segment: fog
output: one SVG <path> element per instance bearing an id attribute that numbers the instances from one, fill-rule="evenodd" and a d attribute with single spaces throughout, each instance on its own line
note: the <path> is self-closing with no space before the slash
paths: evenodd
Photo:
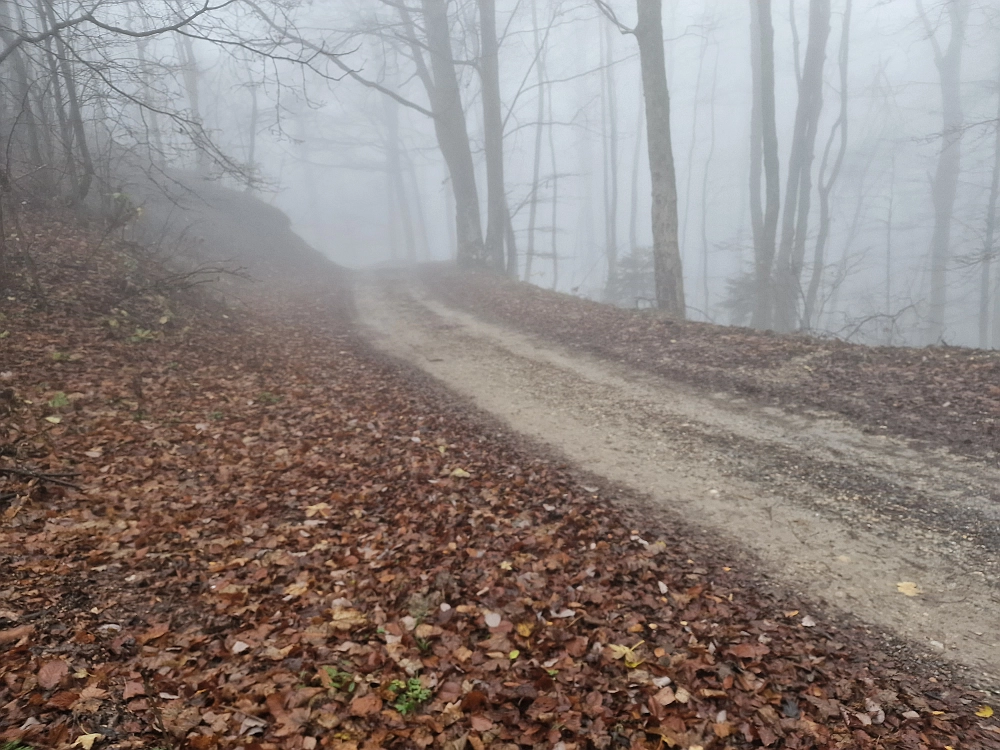
<path id="1" fill-rule="evenodd" d="M 993 262 L 992 227 L 996 190 L 999 39 L 996 4 L 954 0 L 793 0 L 789 3 L 756 3 L 773 23 L 774 113 L 782 216 L 788 202 L 789 168 L 800 98 L 810 95 L 819 108 L 803 172 L 808 210 L 791 219 L 805 255 L 792 284 L 794 319 L 783 327 L 876 344 L 950 344 L 1000 346 L 1000 277 Z M 453 172 L 443 155 L 425 79 L 440 83 L 425 18 L 433 5 L 444 8 L 475 181 L 481 232 L 489 245 L 488 133 L 484 104 L 483 2 L 347 0 L 291 6 L 275 22 L 228 7 L 213 11 L 212 26 L 190 35 L 166 34 L 141 41 L 115 42 L 159 74 L 131 77 L 143 116 L 123 105 L 110 137 L 146 147 L 163 168 L 196 171 L 271 203 L 287 213 L 299 235 L 340 265 L 361 268 L 452 260 L 460 253 Z M 541 286 L 630 307 L 662 307 L 654 280 L 651 180 L 642 75 L 636 34 L 636 3 L 625 0 L 498 0 L 495 7 L 504 196 L 510 220 L 502 229 L 501 254 L 516 246 L 516 265 L 507 257 L 506 272 Z M 725 324 L 751 324 L 761 271 L 755 263 L 754 201 L 751 189 L 754 133 L 753 27 L 749 3 L 664 3 L 662 24 L 670 102 L 669 122 L 686 318 Z M 822 13 L 829 5 L 829 37 L 819 46 L 822 84 L 817 92 L 797 80 L 808 73 L 810 13 Z M 959 157 L 954 201 L 941 198 L 943 151 Z M 947 66 L 958 69 L 958 111 L 944 112 Z M 169 104 L 199 128 L 176 127 L 153 116 Z M 820 240 L 823 188 L 828 193 L 829 235 Z M 935 226 L 943 285 L 933 278 Z M 840 122 L 843 81 L 846 85 L 846 119 Z"/>

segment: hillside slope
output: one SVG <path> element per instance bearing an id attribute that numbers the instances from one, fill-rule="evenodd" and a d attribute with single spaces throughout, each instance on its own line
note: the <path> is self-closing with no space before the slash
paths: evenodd
<path id="1" fill-rule="evenodd" d="M 800 603 L 765 594 L 714 539 L 630 516 L 558 467 L 497 436 L 496 425 L 416 374 L 373 353 L 352 330 L 350 289 L 337 269 L 255 285 L 247 302 L 225 304 L 150 276 L 135 248 L 107 241 L 64 218 L 41 213 L 25 218 L 46 303 L 28 289 L 11 292 L 2 300 L 0 468 L 0 738 L 43 747 L 313 748 L 722 747 L 1000 747 L 1000 727 L 988 716 L 989 695 L 915 674 L 862 629 L 824 621 Z"/>

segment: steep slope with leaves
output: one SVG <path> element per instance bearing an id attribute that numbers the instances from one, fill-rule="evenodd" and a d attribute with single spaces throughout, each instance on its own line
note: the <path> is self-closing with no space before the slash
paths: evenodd
<path id="1" fill-rule="evenodd" d="M 755 587 L 713 540 L 631 519 L 609 498 L 496 435 L 496 428 L 420 377 L 375 357 L 351 332 L 348 288 L 332 266 L 328 277 L 254 287 L 253 308 L 225 305 L 152 281 L 131 251 L 48 215 L 28 222 L 47 310 L 25 290 L 3 299 L 0 352 L 0 739 L 47 747 L 140 748 L 542 748 L 1000 748 L 1000 731 L 986 695 L 911 674 L 864 629 L 833 626 L 806 603 L 776 600 Z M 125 275 L 134 293 L 121 296 Z"/>

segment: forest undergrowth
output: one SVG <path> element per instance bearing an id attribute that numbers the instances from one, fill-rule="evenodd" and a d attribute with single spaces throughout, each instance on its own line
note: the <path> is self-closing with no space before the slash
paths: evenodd
<path id="1" fill-rule="evenodd" d="M 375 355 L 352 331 L 349 278 L 333 266 L 307 280 L 275 279 L 249 287 L 250 304 L 222 303 L 200 292 L 151 283 L 138 252 L 62 216 L 26 216 L 39 285 L 5 292 L 0 323 L 0 746 L 111 748 L 448 748 L 852 748 L 1000 748 L 1000 729 L 987 695 L 913 672 L 872 634 L 828 621 L 805 601 L 782 600 L 755 584 L 735 553 L 687 530 L 640 519 L 554 462 L 536 456 L 421 376 Z"/>

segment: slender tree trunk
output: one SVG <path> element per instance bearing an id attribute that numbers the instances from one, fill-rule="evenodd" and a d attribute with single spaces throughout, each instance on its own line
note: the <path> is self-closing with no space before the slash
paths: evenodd
<path id="1" fill-rule="evenodd" d="M 137 41 L 137 55 L 140 66 L 144 103 L 148 106 L 141 116 L 149 118 L 150 133 L 152 141 L 152 159 L 154 163 L 158 163 L 161 167 L 165 165 L 166 157 L 159 120 L 159 113 L 154 110 L 158 108 L 150 83 L 151 74 L 145 51 L 148 44 L 148 40 L 141 39 Z"/>
<path id="2" fill-rule="evenodd" d="M 385 207 L 387 219 L 386 223 L 387 239 L 389 250 L 389 260 L 394 266 L 399 260 L 399 219 L 398 200 L 395 185 L 395 175 L 387 163 L 384 170 L 385 186 Z"/>
<path id="3" fill-rule="evenodd" d="M 884 308 L 887 314 L 891 311 L 892 282 L 892 243 L 895 183 L 895 153 L 891 158 L 890 181 L 886 221 L 885 270 Z"/>
<path id="4" fill-rule="evenodd" d="M 558 287 L 559 269 L 558 243 L 559 229 L 558 218 L 559 194 L 558 190 L 559 184 L 559 176 L 557 162 L 557 153 L 555 145 L 554 125 L 552 97 L 550 94 L 547 98 L 548 120 L 549 124 L 548 135 L 552 188 L 551 195 L 551 240 L 550 244 L 552 264 L 552 289 L 556 291 Z"/>
<path id="5" fill-rule="evenodd" d="M 754 86 L 755 102 L 759 115 L 759 141 L 752 133 L 751 197 L 756 189 L 757 205 L 751 208 L 755 227 L 759 213 L 759 227 L 755 241 L 754 283 L 755 295 L 752 326 L 764 329 L 771 327 L 773 304 L 772 270 L 776 248 L 777 226 L 780 208 L 780 184 L 775 103 L 774 58 L 774 40 L 771 13 L 771 0 L 751 0 L 751 38 L 757 41 L 752 50 L 756 49 L 755 61 L 759 84 Z M 763 210 L 759 212 L 759 167 L 752 161 L 755 143 L 760 143 L 760 159 L 763 163 L 765 198 Z"/>
<path id="6" fill-rule="evenodd" d="M 535 130 L 532 185 L 530 197 L 527 242 L 524 275 L 524 280 L 530 283 L 535 250 L 535 239 L 540 180 L 540 172 L 544 127 L 545 105 L 545 68 L 544 51 L 541 46 L 540 31 L 537 12 L 537 2 L 532 2 L 532 20 L 534 47 L 536 62 L 536 86 L 538 90 L 537 103 L 537 120 Z"/>
<path id="7" fill-rule="evenodd" d="M 405 163 L 405 172 L 408 179 L 411 191 L 414 198 L 416 221 L 419 232 L 418 236 L 420 241 L 420 258 L 424 261 L 429 261 L 431 257 L 426 216 L 421 191 L 421 187 L 417 179 L 416 170 L 412 159 L 407 150 L 403 148 L 402 153 Z"/>
<path id="8" fill-rule="evenodd" d="M 178 38 L 178 52 L 182 62 L 182 71 L 190 114 L 190 119 L 193 124 L 194 131 L 192 137 L 195 154 L 196 169 L 201 173 L 205 174 L 208 170 L 208 163 L 203 120 L 200 101 L 200 74 L 197 57 L 195 53 L 192 41 L 188 36 L 181 34 Z"/>
<path id="9" fill-rule="evenodd" d="M 963 116 L 961 97 L 961 65 L 969 8 L 969 0 L 949 0 L 947 5 L 950 23 L 950 37 L 947 49 L 942 51 L 933 30 L 928 26 L 921 2 L 918 6 L 934 48 L 936 65 L 938 69 L 942 104 L 942 145 L 932 185 L 932 198 L 934 209 L 934 226 L 931 244 L 930 303 L 926 343 L 933 344 L 942 341 L 945 331 L 945 317 L 947 302 L 947 273 L 950 256 L 950 229 L 961 169 L 961 147 Z"/>
<path id="10" fill-rule="evenodd" d="M 604 24 L 604 34 L 602 51 L 602 142 L 604 149 L 605 250 L 607 262 L 607 277 L 606 290 L 613 290 L 618 274 L 618 233 L 617 220 L 618 198 L 618 118 L 614 71 L 613 35 L 610 24 Z"/>
<path id="11" fill-rule="evenodd" d="M 33 166 L 41 167 L 44 163 L 38 125 L 36 121 L 32 103 L 32 80 L 36 77 L 28 72 L 31 60 L 18 49 L 9 59 L 17 84 L 12 121 L 20 121 L 27 139 L 28 154 Z M 14 39 L 8 31 L 14 29 L 14 22 L 7 0 L 0 0 L 0 39 L 7 45 Z M 13 129 L 7 134 L 12 141 L 16 137 Z M 19 12 L 19 20 L 23 20 L 23 15 Z M 24 29 L 23 21 L 19 26 Z"/>
<path id="12" fill-rule="evenodd" d="M 840 111 L 825 146 L 818 178 L 818 193 L 820 200 L 820 212 L 818 232 L 814 252 L 812 271 L 803 311 L 803 329 L 807 330 L 811 328 L 816 301 L 824 269 L 825 259 L 825 250 L 829 235 L 831 222 L 830 203 L 830 194 L 838 178 L 847 149 L 848 127 L 848 75 L 850 24 L 852 5 L 852 0 L 846 0 L 842 22 L 839 56 L 840 90 Z M 839 134 L 839 147 L 828 179 L 824 179 L 829 158 L 834 140 Z"/>
<path id="13" fill-rule="evenodd" d="M 519 275 L 518 260 L 518 253 L 516 240 L 516 236 L 513 225 L 512 216 L 509 205 L 505 197 L 504 203 L 505 231 L 505 236 L 507 252 L 506 255 L 506 272 L 509 277 L 516 279 Z"/>
<path id="14" fill-rule="evenodd" d="M 670 128 L 670 106 L 665 64 L 661 0 L 637 0 L 638 22 L 634 33 L 638 42 L 646 115 L 648 151 L 652 186 L 652 220 L 654 277 L 657 306 L 670 317 L 683 320 L 686 314 L 682 264 L 679 250 L 676 179 Z"/>
<path id="15" fill-rule="evenodd" d="M 480 21 L 481 49 L 480 71 L 482 83 L 482 98 L 484 121 L 484 141 L 487 177 L 487 202 L 488 214 L 485 250 L 489 263 L 498 271 L 504 271 L 504 237 L 506 229 L 506 203 L 504 177 L 502 108 L 500 99 L 498 45 L 496 26 L 495 0 L 478 0 Z"/>
<path id="16" fill-rule="evenodd" d="M 459 264 L 465 266 L 484 266 L 488 264 L 484 248 L 479 201 L 474 166 L 452 49 L 446 0 L 422 0 L 424 23 L 434 85 L 428 91 L 431 102 L 437 139 L 450 174 L 455 202 L 457 251 Z"/>
<path id="17" fill-rule="evenodd" d="M 399 138 L 398 103 L 389 97 L 382 97 L 384 122 L 386 129 L 386 168 L 390 178 L 389 184 L 394 192 L 394 200 L 401 233 L 406 251 L 406 263 L 416 263 L 416 241 L 409 204 L 406 193 L 401 164 Z"/>
<path id="18" fill-rule="evenodd" d="M 775 265 L 775 304 L 774 325 L 778 331 L 791 331 L 797 323 L 801 271 L 803 263 L 811 195 L 811 173 L 818 123 L 822 107 L 823 71 L 826 45 L 830 29 L 830 0 L 810 0 L 809 27 L 805 58 L 798 94 L 798 103 L 789 160 L 781 238 Z"/>
<path id="19" fill-rule="evenodd" d="M 704 314 L 707 320 L 711 320 L 710 309 L 709 265 L 710 247 L 708 237 L 708 189 L 710 170 L 716 147 L 716 96 L 718 77 L 719 52 L 717 48 L 712 80 L 710 98 L 710 130 L 709 151 L 706 158 L 702 179 L 701 194 L 701 232 L 702 254 L 701 262 Z"/>
<path id="20" fill-rule="evenodd" d="M 256 157 L 257 132 L 259 116 L 259 107 L 256 83 L 250 82 L 249 87 L 251 99 L 251 117 L 248 125 L 249 133 L 247 156 L 248 178 L 247 191 L 252 193 L 256 180 L 256 176 L 257 170 Z"/>
<path id="21" fill-rule="evenodd" d="M 79 203 L 83 202 L 89 193 L 95 172 L 85 129 L 75 77 L 67 47 L 61 36 L 57 34 L 53 36 L 57 54 L 50 54 L 53 64 L 57 64 L 65 87 L 69 109 L 66 118 L 67 129 L 71 129 L 73 137 L 69 142 L 68 148 L 70 155 L 69 161 L 73 164 L 74 200 Z M 38 6 L 42 16 L 50 26 L 56 26 L 56 19 L 51 6 L 40 1 Z M 75 176 L 75 165 L 72 155 L 72 143 L 75 139 L 83 174 Z"/>
<path id="22" fill-rule="evenodd" d="M 1000 83 L 998 83 L 998 101 L 997 120 L 994 124 L 995 135 L 994 148 L 994 158 L 984 231 L 984 242 L 981 272 L 979 315 L 979 347 L 986 349 L 989 343 L 990 310 L 991 306 L 992 266 L 995 252 L 994 247 L 997 201 L 1000 194 Z"/>
<path id="23" fill-rule="evenodd" d="M 687 165 L 685 181 L 683 221 L 681 223 L 680 234 L 682 258 L 686 255 L 690 258 L 689 225 L 689 218 L 693 196 L 692 183 L 695 166 L 695 155 L 697 149 L 701 85 L 704 72 L 704 65 L 707 52 L 709 37 L 704 33 L 700 50 L 695 85 L 694 97 L 691 110 L 692 114 L 692 128 L 687 157 Z"/>
<path id="24" fill-rule="evenodd" d="M 638 216 L 639 194 L 638 186 L 641 158 L 644 136 L 644 105 L 640 97 L 637 118 L 637 131 L 633 153 L 631 183 L 631 191 L 629 233 L 630 252 L 634 255 L 638 247 Z"/>

